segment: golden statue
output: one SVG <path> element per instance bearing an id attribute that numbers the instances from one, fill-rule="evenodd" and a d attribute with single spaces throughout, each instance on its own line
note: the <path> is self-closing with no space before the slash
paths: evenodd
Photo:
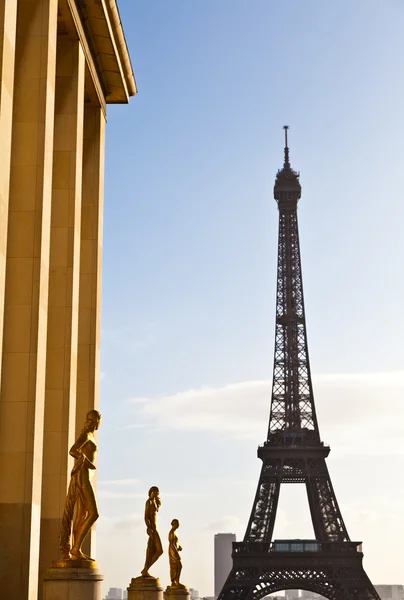
<path id="1" fill-rule="evenodd" d="M 179 526 L 179 522 L 177 519 L 173 519 L 171 523 L 172 528 L 169 533 L 168 537 L 169 545 L 169 559 L 170 569 L 171 587 L 180 588 L 184 589 L 185 587 L 179 580 L 182 569 L 182 565 L 181 558 L 179 552 L 182 551 L 182 547 L 178 543 L 178 538 L 176 532 Z"/>
<path id="2" fill-rule="evenodd" d="M 91 471 L 96 469 L 94 462 L 97 451 L 97 445 L 94 438 L 94 431 L 98 430 L 102 416 L 97 410 L 91 410 L 87 413 L 87 417 L 82 431 L 76 442 L 71 448 L 69 453 L 76 459 L 73 467 L 62 519 L 59 546 L 64 560 L 94 560 L 84 554 L 81 549 L 83 542 L 99 515 L 96 499 L 91 480 L 92 476 Z M 70 544 L 72 536 L 73 545 Z"/>
<path id="3" fill-rule="evenodd" d="M 163 552 L 161 540 L 157 528 L 157 513 L 161 504 L 161 500 L 159 496 L 159 491 L 158 487 L 154 486 L 149 489 L 148 498 L 145 505 L 145 513 L 144 517 L 148 536 L 149 536 L 146 553 L 145 565 L 140 574 L 144 577 L 151 577 L 148 571 L 151 566 L 156 562 Z"/>

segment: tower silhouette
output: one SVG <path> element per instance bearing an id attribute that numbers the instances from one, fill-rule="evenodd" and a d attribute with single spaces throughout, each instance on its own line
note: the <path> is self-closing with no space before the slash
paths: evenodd
<path id="1" fill-rule="evenodd" d="M 297 203 L 301 196 L 300 174 L 291 169 L 287 136 L 289 127 L 285 126 L 284 166 L 277 174 L 273 194 L 278 204 L 279 218 L 275 345 L 271 406 L 267 440 L 257 451 L 263 464 L 253 506 L 243 542 L 233 543 L 233 567 L 217 600 L 256 600 L 283 589 L 303 589 L 320 594 L 331 600 L 380 600 L 378 595 L 362 566 L 363 557 L 361 543 L 350 541 L 335 495 L 325 460 L 331 449 L 321 441 L 316 414 L 312 385 L 307 340 L 297 215 Z M 315 538 L 314 540 L 272 540 L 281 483 L 305 483 Z"/>

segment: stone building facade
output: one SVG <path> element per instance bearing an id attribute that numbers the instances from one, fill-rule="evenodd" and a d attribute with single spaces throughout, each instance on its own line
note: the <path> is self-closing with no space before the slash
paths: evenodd
<path id="1" fill-rule="evenodd" d="M 107 103 L 127 103 L 136 92 L 136 85 L 117 7 L 116 0 L 0 0 L 0 416 L 0 597 L 18 600 L 35 600 L 41 596 L 42 574 L 58 556 L 58 536 L 71 466 L 68 451 L 84 422 L 87 411 L 98 406 L 100 335 L 100 312 L 105 124 Z"/>

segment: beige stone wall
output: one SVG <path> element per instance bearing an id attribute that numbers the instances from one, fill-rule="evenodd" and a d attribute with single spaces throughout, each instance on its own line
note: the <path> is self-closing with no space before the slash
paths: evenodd
<path id="1" fill-rule="evenodd" d="M 0 0 L 0 154 L 1 158 L 0 165 L 0 348 L 2 347 L 3 329 L 6 261 L 7 243 L 8 211 L 10 172 L 11 148 L 12 119 L 14 80 L 17 4 L 14 0 Z M 1 360 L 0 362 L 0 374 L 1 372 Z"/>
<path id="2" fill-rule="evenodd" d="M 58 537 L 73 460 L 69 456 L 69 450 L 83 426 L 87 412 L 99 404 L 100 329 L 105 117 L 107 102 L 125 102 L 136 89 L 114 0 L 107 4 L 88 0 L 87 22 L 84 26 L 74 0 L 0 0 L 0 436 L 0 598 L 19 600 L 41 600 L 43 574 L 59 556 Z M 95 557 L 94 536 L 89 536 L 86 552 Z M 92 25 L 97 33 L 88 41 L 86 32 Z"/>
<path id="3" fill-rule="evenodd" d="M 37 574 L 39 554 L 39 544 L 45 376 L 45 366 L 49 265 L 50 221 L 54 112 L 54 96 L 57 0 L 19 0 L 17 19 L 11 153 L 8 230 L 6 248 L 5 302 L 2 357 L 0 415 L 0 547 L 4 558 L 0 576 L 0 595 L 5 598 L 9 597 L 34 600 L 37 595 Z"/>

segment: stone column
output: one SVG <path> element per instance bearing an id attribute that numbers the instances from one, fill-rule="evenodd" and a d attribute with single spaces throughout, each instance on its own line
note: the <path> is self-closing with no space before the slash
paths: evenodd
<path id="1" fill-rule="evenodd" d="M 73 462 L 69 457 L 69 450 L 75 439 L 75 412 L 77 368 L 78 299 L 79 285 L 82 167 L 85 60 L 80 42 L 59 36 L 57 46 L 54 139 L 53 163 L 48 316 L 45 400 L 40 557 L 39 579 L 41 583 L 44 573 L 59 556 L 58 540 L 71 469 Z M 40 584 L 39 599 L 43 589 Z"/>
<path id="2" fill-rule="evenodd" d="M 9 203 L 8 235 L 7 242 L 0 413 L 0 550 L 1 554 L 0 587 L 0 598 L 35 599 L 37 595 L 38 575 L 43 431 L 45 384 L 45 365 L 47 322 L 52 168 L 53 144 L 57 9 L 57 0 L 19 0 L 17 18 Z"/>
<path id="3" fill-rule="evenodd" d="M 104 164 L 105 126 L 105 118 L 100 107 L 85 106 L 84 119 L 83 168 L 82 207 L 79 308 L 78 357 L 77 397 L 76 416 L 76 434 L 80 430 L 88 411 L 99 407 L 100 332 L 101 297 L 102 253 Z"/>
<path id="4" fill-rule="evenodd" d="M 3 331 L 4 305 L 5 281 L 7 242 L 8 210 L 10 174 L 11 141 L 14 80 L 14 68 L 15 56 L 17 3 L 13 0 L 0 0 L 0 154 L 1 158 L 0 165 L 0 348 L 2 347 Z M 0 376 L 1 374 L 1 360 L 0 362 Z"/>
<path id="5" fill-rule="evenodd" d="M 78 361 L 76 415 L 76 436 L 80 433 L 88 410 L 99 408 L 100 342 L 101 289 L 103 208 L 104 163 L 105 118 L 100 107 L 86 105 L 84 113 L 83 172 L 80 271 L 79 298 Z M 95 558 L 95 525 L 84 543 L 84 553 Z"/>

